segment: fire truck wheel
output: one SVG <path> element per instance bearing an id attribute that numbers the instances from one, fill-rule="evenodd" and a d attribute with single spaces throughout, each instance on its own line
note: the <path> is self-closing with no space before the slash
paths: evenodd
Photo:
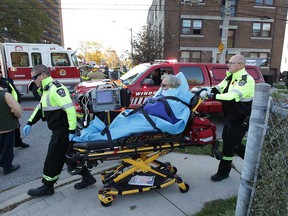
<path id="1" fill-rule="evenodd" d="M 38 93 L 37 90 L 38 89 L 36 85 L 34 85 L 32 91 L 33 95 L 35 100 L 40 101 L 41 97 Z"/>

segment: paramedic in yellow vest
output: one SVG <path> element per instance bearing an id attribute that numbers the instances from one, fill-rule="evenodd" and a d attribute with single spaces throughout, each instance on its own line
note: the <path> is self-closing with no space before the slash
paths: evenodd
<path id="1" fill-rule="evenodd" d="M 128 87 L 124 84 L 123 84 L 121 80 L 119 80 L 119 73 L 118 71 L 114 71 L 110 73 L 110 78 L 111 82 L 112 82 L 118 86 L 118 88 L 126 88 Z"/>
<path id="2" fill-rule="evenodd" d="M 99 70 L 101 68 L 97 65 L 98 64 L 94 65 L 92 69 L 87 75 L 87 77 L 91 80 L 101 80 L 105 78 L 103 77 L 105 77 L 103 72 Z"/>
<path id="3" fill-rule="evenodd" d="M 65 86 L 58 82 L 53 80 L 47 67 L 40 64 L 33 67 L 31 72 L 31 76 L 37 86 L 42 93 L 41 99 L 28 121 L 27 125 L 23 129 L 23 133 L 26 137 L 31 129 L 32 125 L 39 121 L 41 119 L 47 121 L 48 128 L 52 131 L 51 139 L 49 143 L 48 151 L 46 157 L 43 170 L 42 181 L 43 185 L 35 189 L 28 190 L 27 194 L 34 197 L 41 196 L 45 196 L 54 194 L 54 184 L 59 178 L 66 159 L 65 155 L 68 149 L 69 141 L 75 136 L 76 122 L 76 111 L 73 104 L 68 90 Z"/>
<path id="4" fill-rule="evenodd" d="M 211 180 L 217 182 L 229 177 L 229 175 L 231 168 L 231 164 L 235 153 L 244 159 L 245 147 L 242 143 L 242 140 L 248 129 L 249 118 L 251 113 L 251 107 L 254 94 L 255 82 L 252 76 L 247 73 L 245 69 L 245 64 L 246 62 L 244 56 L 240 55 L 233 55 L 228 64 L 229 71 L 226 72 L 226 76 L 224 80 L 220 82 L 217 86 L 213 87 L 211 92 L 207 96 L 208 98 L 215 99 L 222 102 L 223 112 L 225 117 L 225 121 L 222 133 L 223 143 L 223 151 L 222 149 L 223 156 L 220 162 L 217 173 L 211 177 Z"/>
<path id="5" fill-rule="evenodd" d="M 82 68 L 81 73 L 81 77 L 80 75 L 81 81 L 81 82 L 83 81 L 87 81 L 91 80 L 87 75 L 91 72 L 92 68 L 90 65 L 86 65 Z"/>
<path id="6" fill-rule="evenodd" d="M 21 102 L 21 95 L 20 93 L 15 86 L 13 80 L 8 78 L 4 78 L 2 75 L 2 71 L 0 69 L 0 81 L 1 85 L 4 89 L 6 92 L 10 93 L 15 100 L 20 104 Z M 15 134 L 14 132 L 15 138 L 14 147 L 18 147 L 25 148 L 29 147 L 29 144 L 24 143 L 22 140 L 20 130 L 20 124 L 19 127 L 15 129 Z"/>

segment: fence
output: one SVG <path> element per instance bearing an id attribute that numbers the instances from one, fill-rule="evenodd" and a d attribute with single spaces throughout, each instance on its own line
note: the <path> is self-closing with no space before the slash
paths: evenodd
<path id="1" fill-rule="evenodd" d="M 264 110 L 258 105 L 253 103 L 254 108 L 260 107 L 260 111 L 255 111 L 262 117 L 263 123 L 259 122 L 254 123 L 255 129 L 250 135 L 252 138 L 252 142 L 249 150 L 249 137 L 250 128 L 249 128 L 247 145 L 245 157 L 244 165 L 241 177 L 241 183 L 237 200 L 236 213 L 237 216 L 256 216 L 260 215 L 262 216 L 269 215 L 277 216 L 288 215 L 288 90 L 280 90 L 271 92 L 266 95 L 271 99 L 265 101 L 265 97 L 259 97 L 258 99 L 260 103 L 268 105 L 268 101 L 270 101 L 271 106 L 267 106 L 266 119 L 263 115 Z M 257 137 L 257 132 L 263 132 L 263 137 Z M 252 110 L 251 119 L 254 112 Z M 246 166 L 247 170 L 245 172 L 245 164 Z M 246 164 L 245 163 L 252 163 L 253 164 Z"/>

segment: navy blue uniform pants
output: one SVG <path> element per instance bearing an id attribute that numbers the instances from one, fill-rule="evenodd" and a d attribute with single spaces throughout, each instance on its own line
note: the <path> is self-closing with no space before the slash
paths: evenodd
<path id="1" fill-rule="evenodd" d="M 0 134 L 0 167 L 3 167 L 3 169 L 7 169 L 11 168 L 13 159 L 14 157 L 14 152 L 13 148 L 14 146 L 15 132 L 14 130 L 6 133 Z"/>
<path id="2" fill-rule="evenodd" d="M 20 130 L 20 125 L 19 128 L 15 129 L 15 141 L 14 146 L 17 147 L 21 145 L 22 144 L 22 140 Z"/>
<path id="3" fill-rule="evenodd" d="M 54 130 L 56 131 L 52 131 L 51 140 L 50 140 L 47 154 L 44 165 L 42 182 L 46 184 L 54 184 L 58 179 L 61 173 L 64 164 L 66 160 L 66 156 L 65 156 L 68 149 L 69 143 L 69 131 L 67 130 Z"/>
<path id="4" fill-rule="evenodd" d="M 222 135 L 223 141 L 223 148 L 222 153 L 223 151 L 223 157 L 220 162 L 219 165 L 217 173 L 221 175 L 226 176 L 230 174 L 232 160 L 235 153 L 241 157 L 243 160 L 244 158 L 245 151 L 245 147 L 242 143 L 242 140 L 246 133 L 248 129 L 248 127 L 244 127 L 240 124 L 232 124 L 230 123 L 226 120 L 224 124 Z"/>
<path id="5" fill-rule="evenodd" d="M 244 159 L 245 147 L 242 143 L 242 140 L 246 133 L 248 129 L 248 125 L 247 127 L 244 127 L 240 124 L 232 124 L 227 121 L 225 121 L 222 134 L 223 144 L 223 156 L 229 157 L 233 157 L 235 153 L 243 159 Z"/>

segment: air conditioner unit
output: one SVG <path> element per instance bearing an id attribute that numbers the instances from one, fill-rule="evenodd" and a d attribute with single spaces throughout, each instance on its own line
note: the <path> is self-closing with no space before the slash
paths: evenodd
<path id="1" fill-rule="evenodd" d="M 185 5 L 191 5 L 189 6 L 197 4 L 201 1 L 199 0 L 184 0 L 183 3 Z"/>

